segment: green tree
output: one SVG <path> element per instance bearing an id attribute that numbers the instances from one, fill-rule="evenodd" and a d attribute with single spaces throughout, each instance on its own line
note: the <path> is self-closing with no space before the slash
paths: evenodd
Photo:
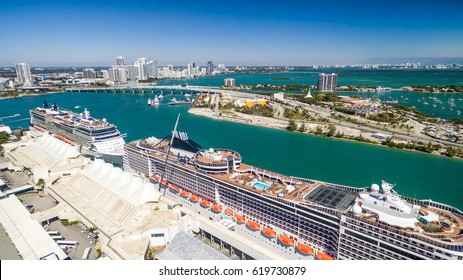
<path id="1" fill-rule="evenodd" d="M 97 228 L 93 226 L 93 227 L 88 228 L 88 230 L 87 231 L 92 234 L 96 233 L 97 229 Z"/>
<path id="2" fill-rule="evenodd" d="M 288 124 L 286 128 L 289 131 L 295 131 L 297 129 L 297 125 L 293 119 L 289 119 Z"/>
<path id="3" fill-rule="evenodd" d="M 37 182 L 36 181 L 36 185 L 39 189 L 43 189 L 43 188 L 45 185 L 45 180 L 43 178 L 39 178 Z"/>
<path id="4" fill-rule="evenodd" d="M 301 123 L 298 129 L 298 131 L 303 133 L 304 132 L 308 129 L 307 128 L 305 124 L 306 123 Z"/>
<path id="5" fill-rule="evenodd" d="M 329 127 L 329 132 L 328 130 L 327 136 L 330 137 L 334 136 L 336 133 L 336 128 L 335 126 L 331 124 Z"/>

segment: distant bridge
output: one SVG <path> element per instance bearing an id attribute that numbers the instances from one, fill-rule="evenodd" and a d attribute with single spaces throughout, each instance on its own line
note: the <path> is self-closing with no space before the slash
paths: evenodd
<path id="1" fill-rule="evenodd" d="M 164 94 L 183 94 L 190 93 L 188 94 L 199 93 L 218 93 L 222 90 L 218 87 L 192 86 L 182 86 L 178 85 L 166 86 L 161 86 L 156 85 L 152 86 L 127 86 L 105 87 L 73 87 L 64 89 L 67 92 L 89 92 L 112 93 L 141 93 Z"/>

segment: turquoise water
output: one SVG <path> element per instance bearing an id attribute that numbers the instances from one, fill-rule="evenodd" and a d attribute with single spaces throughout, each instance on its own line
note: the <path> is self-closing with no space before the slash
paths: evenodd
<path id="1" fill-rule="evenodd" d="M 449 204 L 463 209 L 463 161 L 363 144 L 296 133 L 209 119 L 188 114 L 189 105 L 148 107 L 146 103 L 148 96 L 139 94 L 82 93 L 62 93 L 44 96 L 26 97 L 18 99 L 0 100 L 0 117 L 21 113 L 21 117 L 14 119 L 5 119 L 5 123 L 14 127 L 20 126 L 27 127 L 28 120 L 20 120 L 28 117 L 28 110 L 41 105 L 44 99 L 56 103 L 60 106 L 80 112 L 87 107 L 95 117 L 104 118 L 117 125 L 121 132 L 128 134 L 126 141 L 152 136 L 167 136 L 173 128 L 177 114 L 181 113 L 179 130 L 186 131 L 191 138 L 206 148 L 228 148 L 239 152 L 243 158 L 243 162 L 280 173 L 358 187 L 368 186 L 372 183 L 379 183 L 383 179 L 391 183 L 397 183 L 396 190 L 401 194 L 416 198 L 433 200 Z M 81 109 L 74 109 L 78 104 Z"/>
<path id="2" fill-rule="evenodd" d="M 304 74 L 288 73 L 256 74 L 231 74 L 208 77 L 203 77 L 194 79 L 162 81 L 158 85 L 177 85 L 181 83 L 191 85 L 222 86 L 224 78 L 234 78 L 237 84 L 253 85 L 260 84 L 268 84 L 285 85 L 289 84 L 308 85 L 316 85 L 318 80 L 318 74 L 322 72 L 330 73 L 334 72 L 338 73 L 338 85 L 375 86 L 391 87 L 397 89 L 404 86 L 419 85 L 433 85 L 437 86 L 454 85 L 463 85 L 463 69 L 433 70 L 392 70 L 330 69 L 305 71 Z M 458 118 L 463 119 L 463 94 L 439 94 L 411 92 L 395 90 L 390 93 L 377 94 L 373 93 L 343 92 L 337 93 L 340 95 L 351 95 L 358 94 L 363 97 L 372 97 L 377 98 L 383 101 L 396 101 L 400 104 L 411 107 L 412 106 L 432 117 L 436 117 L 445 119 Z M 286 78 L 289 80 L 272 80 L 276 78 Z M 301 92 L 292 92 L 293 93 L 307 94 L 301 91 Z"/>
<path id="3" fill-rule="evenodd" d="M 311 85 L 316 85 L 318 80 L 318 73 L 338 73 L 338 86 L 344 85 L 347 86 L 351 85 L 360 86 L 378 86 L 398 88 L 405 86 L 418 85 L 422 86 L 431 85 L 437 86 L 456 85 L 463 85 L 463 69 L 450 69 L 434 70 L 420 69 L 416 70 L 398 69 L 373 70 L 367 69 L 316 69 L 318 70 L 304 71 L 304 74 L 287 72 L 283 73 L 259 74 L 230 74 L 224 75 L 203 77 L 194 79 L 162 81 L 158 85 L 176 85 L 182 82 L 190 85 L 221 86 L 225 78 L 234 78 L 237 84 L 253 85 L 258 84 L 269 84 L 284 85 L 288 84 Z M 275 80 L 275 78 L 290 78 L 287 80 Z"/>

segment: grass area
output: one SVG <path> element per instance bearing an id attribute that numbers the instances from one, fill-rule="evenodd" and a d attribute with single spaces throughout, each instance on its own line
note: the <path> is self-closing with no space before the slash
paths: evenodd
<path id="1" fill-rule="evenodd" d="M 100 249 L 96 249 L 97 255 L 96 259 L 100 258 L 102 255 L 102 250 Z"/>
<path id="2" fill-rule="evenodd" d="M 76 220 L 74 221 L 64 220 L 62 220 L 60 221 L 63 226 L 70 226 L 79 224 L 80 222 Z"/>

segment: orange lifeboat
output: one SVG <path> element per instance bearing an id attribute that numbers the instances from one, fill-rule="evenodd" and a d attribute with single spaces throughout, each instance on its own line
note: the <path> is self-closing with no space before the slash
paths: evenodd
<path id="1" fill-rule="evenodd" d="M 180 193 L 181 196 L 185 198 L 188 198 L 189 196 L 189 192 L 185 190 L 182 190 Z"/>
<path id="2" fill-rule="evenodd" d="M 333 260 L 335 259 L 331 256 L 327 254 L 322 252 L 318 252 L 316 256 L 316 259 L 319 260 Z"/>
<path id="3" fill-rule="evenodd" d="M 179 191 L 179 186 L 178 186 L 174 184 L 169 184 L 170 187 L 172 191 L 177 192 Z"/>
<path id="4" fill-rule="evenodd" d="M 244 216 L 236 214 L 235 217 L 236 220 L 238 224 L 242 224 L 246 221 L 245 220 Z"/>
<path id="5" fill-rule="evenodd" d="M 190 200 L 195 203 L 199 202 L 199 197 L 197 195 L 193 194 L 192 196 L 191 194 Z"/>
<path id="6" fill-rule="evenodd" d="M 300 243 L 298 243 L 297 247 L 296 245 L 296 250 L 302 254 L 305 255 L 313 255 L 314 251 L 314 249 L 304 244 Z"/>
<path id="7" fill-rule="evenodd" d="M 227 208 L 225 211 L 226 214 L 230 216 L 233 216 L 233 211 L 231 209 Z"/>
<path id="8" fill-rule="evenodd" d="M 254 231 L 260 230 L 260 226 L 261 228 L 260 224 L 257 223 L 252 221 L 248 221 L 246 225 L 247 225 L 248 228 Z"/>
<path id="9" fill-rule="evenodd" d="M 275 238 L 276 236 L 276 232 L 273 230 L 269 228 L 265 227 L 264 227 L 261 232 L 263 235 L 269 238 Z"/>
<path id="10" fill-rule="evenodd" d="M 290 237 L 282 234 L 280 235 L 279 235 L 278 239 L 283 245 L 288 246 L 294 246 L 294 240 Z"/>
<path id="11" fill-rule="evenodd" d="M 150 176 L 150 180 L 151 179 L 155 181 L 159 181 L 159 179 L 157 175 L 154 175 Z"/>
<path id="12" fill-rule="evenodd" d="M 206 199 L 202 199 L 201 201 L 201 205 L 206 208 L 210 206 L 210 201 L 209 201 Z"/>
<path id="13" fill-rule="evenodd" d="M 165 179 L 163 179 L 161 183 L 161 184 L 166 185 L 168 184 L 167 180 Z"/>
<path id="14" fill-rule="evenodd" d="M 219 204 L 214 204 L 212 207 L 212 211 L 216 213 L 221 213 L 222 211 L 222 206 L 218 205 Z"/>

